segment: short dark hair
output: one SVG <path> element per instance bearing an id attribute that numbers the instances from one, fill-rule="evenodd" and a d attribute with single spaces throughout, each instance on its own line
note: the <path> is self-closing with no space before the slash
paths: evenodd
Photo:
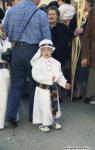
<path id="1" fill-rule="evenodd" d="M 54 10 L 56 13 L 59 19 L 60 15 L 60 13 L 57 7 L 53 6 L 52 6 L 48 8 L 48 13 L 50 10 Z"/>
<path id="2" fill-rule="evenodd" d="M 58 8 L 59 6 L 57 2 L 58 1 L 53 1 L 48 4 L 48 8 L 52 6 L 54 6 Z"/>
<path id="3" fill-rule="evenodd" d="M 71 4 L 71 0 L 64 0 L 65 3 L 70 4 Z"/>

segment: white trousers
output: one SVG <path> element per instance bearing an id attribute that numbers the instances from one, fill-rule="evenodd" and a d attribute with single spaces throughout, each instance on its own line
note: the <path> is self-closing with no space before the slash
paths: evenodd
<path id="1" fill-rule="evenodd" d="M 0 129 L 3 129 L 4 127 L 6 114 L 7 104 L 8 95 L 10 84 L 10 73 L 8 69 L 0 69 Z"/>

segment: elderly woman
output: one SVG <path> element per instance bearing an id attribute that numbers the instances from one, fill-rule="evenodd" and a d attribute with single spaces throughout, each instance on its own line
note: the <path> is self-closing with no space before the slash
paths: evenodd
<path id="1" fill-rule="evenodd" d="M 51 7 L 49 7 L 48 10 L 48 18 L 50 26 L 51 31 L 51 35 L 52 39 L 55 49 L 55 50 L 52 56 L 60 62 L 61 62 L 62 67 L 62 71 L 63 69 L 65 64 L 66 56 L 66 52 L 68 44 L 68 34 L 67 27 L 63 24 L 59 23 L 60 13 L 57 7 L 53 6 Z M 60 94 L 59 94 L 60 96 L 60 102 L 62 102 L 61 96 L 61 91 L 59 92 Z"/>
<path id="2" fill-rule="evenodd" d="M 48 18 L 50 26 L 52 39 L 53 43 L 54 43 L 55 51 L 53 55 L 53 57 L 57 59 L 57 60 L 61 62 L 62 65 L 64 65 L 65 61 L 65 52 L 67 47 L 68 41 L 68 36 L 67 27 L 63 24 L 59 23 L 60 12 L 59 11 L 57 7 L 53 6 L 51 7 L 49 7 L 48 10 Z"/>

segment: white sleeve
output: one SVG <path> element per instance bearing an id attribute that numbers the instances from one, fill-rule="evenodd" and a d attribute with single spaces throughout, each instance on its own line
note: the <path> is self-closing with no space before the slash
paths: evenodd
<path id="1" fill-rule="evenodd" d="M 35 81 L 42 84 L 52 85 L 52 79 L 51 74 L 49 74 L 47 73 L 46 75 L 40 66 L 41 65 L 37 64 L 33 66 L 32 71 L 32 76 Z"/>
<path id="2" fill-rule="evenodd" d="M 61 69 L 61 65 L 59 65 L 59 73 L 60 73 L 59 77 L 57 81 L 57 84 L 63 87 L 64 88 L 65 88 L 67 81 L 64 76 Z"/>

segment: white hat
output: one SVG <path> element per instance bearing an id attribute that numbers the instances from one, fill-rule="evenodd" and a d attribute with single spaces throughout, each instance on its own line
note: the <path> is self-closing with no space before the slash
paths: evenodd
<path id="1" fill-rule="evenodd" d="M 53 52 L 55 49 L 55 47 L 53 47 L 53 42 L 51 40 L 45 39 L 43 40 L 39 43 L 39 48 L 37 52 L 32 58 L 30 62 L 32 66 L 33 66 L 33 65 L 35 61 L 36 60 L 40 58 L 41 56 L 41 48 L 44 47 L 48 47 L 52 49 Z"/>
<path id="2" fill-rule="evenodd" d="M 43 40 L 39 43 L 39 49 L 40 51 L 42 47 L 48 47 L 52 49 L 53 52 L 55 49 L 55 47 L 53 47 L 53 42 L 51 40 L 45 39 Z"/>
<path id="3" fill-rule="evenodd" d="M 60 15 L 60 20 L 71 19 L 72 19 L 75 13 L 75 9 L 74 6 L 73 6 L 69 4 L 64 4 L 59 7 Z"/>

